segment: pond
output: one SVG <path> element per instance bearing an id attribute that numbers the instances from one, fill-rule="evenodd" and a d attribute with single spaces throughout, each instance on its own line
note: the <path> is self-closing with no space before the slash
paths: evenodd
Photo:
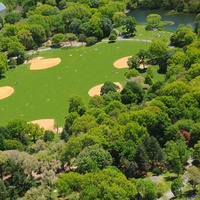
<path id="1" fill-rule="evenodd" d="M 197 14 L 191 13 L 181 13 L 169 15 L 167 15 L 168 11 L 160 9 L 136 9 L 127 13 L 128 16 L 132 16 L 141 24 L 147 23 L 146 22 L 146 17 L 150 14 L 158 14 L 162 17 L 162 21 L 171 21 L 175 23 L 171 25 L 169 25 L 164 27 L 164 29 L 176 30 L 178 28 L 179 24 L 183 24 L 186 25 L 191 24 L 192 27 L 194 27 L 194 21 Z"/>

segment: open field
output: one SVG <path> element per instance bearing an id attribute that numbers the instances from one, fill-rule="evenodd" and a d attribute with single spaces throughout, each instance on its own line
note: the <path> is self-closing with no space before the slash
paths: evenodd
<path id="1" fill-rule="evenodd" d="M 30 70 L 30 64 L 24 64 L 16 68 L 9 71 L 4 75 L 7 77 L 0 80 L 0 87 L 7 86 L 13 87 L 15 92 L 10 97 L 0 100 L 0 125 L 6 125 L 9 120 L 20 118 L 29 121 L 41 119 L 55 119 L 55 124 L 61 126 L 64 124 L 64 118 L 68 111 L 68 99 L 71 95 L 76 94 L 82 96 L 85 101 L 87 102 L 89 98 L 88 92 L 91 88 L 108 80 L 115 82 L 119 82 L 123 85 L 126 80 L 124 74 L 127 69 L 118 69 L 113 66 L 114 62 L 119 59 L 137 53 L 141 49 L 147 49 L 150 43 L 127 41 L 119 41 L 111 44 L 105 43 L 100 43 L 90 47 L 83 47 L 55 49 L 39 53 L 36 57 L 39 56 L 46 58 L 60 58 L 61 62 L 54 67 L 42 70 Z"/>
<path id="2" fill-rule="evenodd" d="M 143 24 L 139 24 L 136 26 L 136 30 L 137 30 L 135 34 L 136 34 L 133 38 L 133 39 L 150 40 L 164 40 L 164 41 L 169 43 L 170 42 L 170 38 L 172 34 L 172 32 L 164 30 L 159 31 L 161 30 L 147 31 L 145 29 L 145 25 Z M 122 27 L 118 28 L 117 29 L 121 32 L 123 32 Z"/>

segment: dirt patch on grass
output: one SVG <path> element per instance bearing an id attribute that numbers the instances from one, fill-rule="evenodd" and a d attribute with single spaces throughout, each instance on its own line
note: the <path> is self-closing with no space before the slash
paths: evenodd
<path id="1" fill-rule="evenodd" d="M 33 58 L 33 59 L 28 61 L 27 63 L 31 63 L 30 70 L 38 70 L 47 69 L 53 67 L 57 65 L 61 62 L 61 59 L 59 58 L 51 58 L 45 59 L 42 57 L 35 57 L 37 58 Z"/>
<path id="2" fill-rule="evenodd" d="M 38 124 L 40 127 L 45 129 L 46 130 L 50 130 L 54 132 L 55 133 L 61 133 L 62 131 L 62 127 L 55 127 L 55 120 L 53 119 L 41 119 L 39 120 L 29 121 L 34 124 Z"/>
<path id="3" fill-rule="evenodd" d="M 113 64 L 115 67 L 116 68 L 120 69 L 123 68 L 128 68 L 129 67 L 127 63 L 128 59 L 129 58 L 133 56 L 126 56 L 128 57 L 124 57 L 115 61 Z"/>
<path id="4" fill-rule="evenodd" d="M 0 87 L 0 99 L 3 99 L 8 97 L 14 93 L 14 89 L 12 87 L 8 86 L 3 86 L 5 87 Z"/>
<path id="5" fill-rule="evenodd" d="M 100 95 L 100 91 L 102 86 L 103 86 L 103 84 L 99 84 L 99 85 L 92 87 L 88 92 L 89 96 Z M 118 89 L 119 92 L 123 89 L 121 84 L 118 82 L 114 82 L 115 84 L 119 86 L 119 91 Z"/>

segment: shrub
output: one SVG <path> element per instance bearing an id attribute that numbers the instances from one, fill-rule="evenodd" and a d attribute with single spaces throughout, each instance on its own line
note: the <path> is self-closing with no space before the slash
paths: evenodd
<path id="1" fill-rule="evenodd" d="M 86 38 L 86 44 L 87 46 L 91 46 L 95 44 L 96 42 L 97 44 L 98 39 L 95 37 L 90 37 Z"/>
<path id="2" fill-rule="evenodd" d="M 115 34 L 110 34 L 109 37 L 109 41 L 116 41 L 117 37 Z"/>

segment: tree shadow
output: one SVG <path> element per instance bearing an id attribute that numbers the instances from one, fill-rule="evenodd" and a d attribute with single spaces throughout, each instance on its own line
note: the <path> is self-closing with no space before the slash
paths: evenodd
<path id="1" fill-rule="evenodd" d="M 146 72 L 146 68 L 141 69 L 143 68 L 137 68 L 138 72 L 141 73 L 145 73 Z"/>
<path id="2" fill-rule="evenodd" d="M 168 176 L 163 178 L 167 181 L 172 181 L 177 178 L 179 177 L 176 176 Z"/>
<path id="3" fill-rule="evenodd" d="M 4 79 L 5 77 L 6 79 L 5 75 L 0 75 L 0 80 Z"/>

